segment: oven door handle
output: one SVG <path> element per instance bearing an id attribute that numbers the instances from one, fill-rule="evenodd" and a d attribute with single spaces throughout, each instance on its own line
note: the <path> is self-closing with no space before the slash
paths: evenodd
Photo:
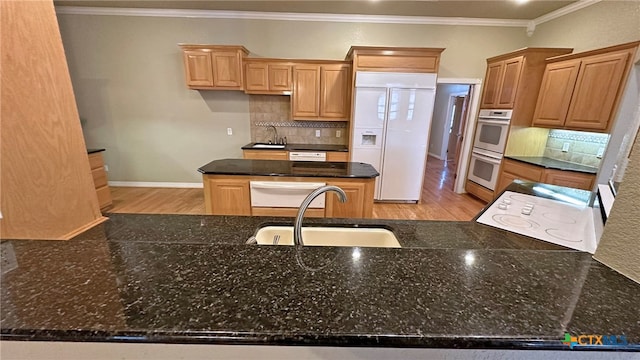
<path id="1" fill-rule="evenodd" d="M 480 159 L 491 163 L 496 165 L 500 165 L 501 161 L 501 159 L 498 159 L 488 156 L 475 152 L 473 152 L 472 156 L 474 156 Z"/>
<path id="2" fill-rule="evenodd" d="M 479 118 L 477 123 L 490 124 L 503 125 L 507 126 L 509 125 L 509 121 L 508 119 L 504 120 L 492 120 L 485 118 Z"/>

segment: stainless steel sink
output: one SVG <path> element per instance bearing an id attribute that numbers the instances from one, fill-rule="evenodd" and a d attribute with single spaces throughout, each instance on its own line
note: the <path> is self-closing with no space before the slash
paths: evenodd
<path id="1" fill-rule="evenodd" d="M 302 226 L 302 233 L 305 246 L 334 246 L 357 247 L 381 247 L 400 248 L 401 246 L 393 232 L 388 229 L 380 227 L 372 227 L 360 226 L 356 227 L 350 225 L 345 227 L 337 226 Z M 268 225 L 258 229 L 255 235 L 258 245 L 274 245 L 274 238 L 278 238 L 277 245 L 293 245 L 293 226 L 284 226 Z"/>
<path id="2" fill-rule="evenodd" d="M 260 149 L 258 148 L 267 149 L 284 149 L 285 145 L 283 144 L 271 144 L 257 143 L 252 146 L 252 148 Z"/>

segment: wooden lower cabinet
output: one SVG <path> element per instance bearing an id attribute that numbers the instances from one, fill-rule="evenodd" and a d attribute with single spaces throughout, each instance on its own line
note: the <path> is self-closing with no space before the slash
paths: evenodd
<path id="1" fill-rule="evenodd" d="M 349 162 L 349 153 L 347 152 L 327 152 L 326 155 L 326 161 L 331 162 Z"/>
<path id="2" fill-rule="evenodd" d="M 274 150 L 243 150 L 243 158 L 246 159 L 274 160 L 288 160 L 288 151 L 284 150 L 280 151 Z"/>
<path id="3" fill-rule="evenodd" d="M 471 181 L 467 179 L 465 186 L 465 190 L 469 193 L 484 201 L 488 203 L 488 202 L 492 201 L 493 197 L 493 191 Z"/>
<path id="4" fill-rule="evenodd" d="M 327 193 L 325 213 L 326 217 L 339 218 L 360 218 L 365 217 L 365 208 L 366 184 L 362 183 L 331 182 L 327 184 L 340 187 L 344 191 L 347 196 L 347 200 L 345 203 L 341 203 L 337 194 L 335 193 Z M 373 193 L 371 193 L 371 197 L 373 197 Z"/>
<path id="5" fill-rule="evenodd" d="M 92 175 L 100 209 L 104 210 L 112 205 L 112 199 L 109 186 L 108 185 L 108 180 L 101 152 L 97 152 L 88 155 Z"/>
<path id="6" fill-rule="evenodd" d="M 545 175 L 542 182 L 556 185 L 588 190 L 592 189 L 595 178 L 595 174 L 589 174 L 570 171 L 565 171 L 552 169 L 548 169 L 545 171 Z"/>
<path id="7" fill-rule="evenodd" d="M 251 215 L 250 195 L 249 182 L 247 179 L 220 178 L 211 178 L 204 175 L 205 206 L 205 210 L 207 214 L 222 215 Z"/>
<path id="8" fill-rule="evenodd" d="M 375 183 L 375 178 L 365 179 L 342 179 L 314 177 L 288 177 L 213 175 L 204 174 L 203 178 L 205 198 L 205 210 L 207 214 L 218 215 L 265 216 L 280 216 L 295 217 L 299 208 L 251 207 L 251 200 L 250 181 L 319 182 L 337 186 L 343 189 L 347 196 L 347 203 L 340 203 L 336 194 L 332 192 L 326 193 L 325 209 L 308 208 L 304 216 L 315 217 L 352 218 L 371 218 L 373 213 L 373 195 Z"/>
<path id="9" fill-rule="evenodd" d="M 581 189 L 588 190 L 592 190 L 596 175 L 592 174 L 565 170 L 552 169 L 548 169 L 535 165 L 508 159 L 503 160 L 502 168 L 494 194 L 497 195 L 516 179 L 528 181 L 538 182 L 555 185 Z"/>
<path id="10" fill-rule="evenodd" d="M 288 151 L 284 150 L 280 151 L 272 150 L 243 150 L 243 158 L 246 159 L 276 160 L 288 160 Z M 332 151 L 328 151 L 326 154 L 326 162 L 349 162 L 349 152 Z"/>

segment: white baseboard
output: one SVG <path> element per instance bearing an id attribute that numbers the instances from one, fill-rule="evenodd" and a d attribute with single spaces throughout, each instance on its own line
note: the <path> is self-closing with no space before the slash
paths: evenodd
<path id="1" fill-rule="evenodd" d="M 428 155 L 436 158 L 440 160 L 444 160 L 440 155 L 429 152 Z"/>
<path id="2" fill-rule="evenodd" d="M 203 188 L 203 183 L 189 183 L 167 182 L 146 182 L 124 181 L 109 181 L 108 184 L 113 187 L 139 187 L 162 188 Z"/>

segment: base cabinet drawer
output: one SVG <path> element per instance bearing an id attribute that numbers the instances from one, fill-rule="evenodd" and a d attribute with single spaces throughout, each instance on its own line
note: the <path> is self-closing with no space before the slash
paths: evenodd
<path id="1" fill-rule="evenodd" d="M 103 209 L 107 207 L 112 205 L 112 199 L 109 187 L 108 186 L 104 186 L 97 189 L 96 190 L 99 205 L 101 209 Z"/>
<path id="2" fill-rule="evenodd" d="M 467 180 L 465 186 L 465 190 L 469 193 L 486 202 L 489 202 L 493 200 L 493 191 L 490 190 L 482 186 L 471 181 Z"/>
<path id="3" fill-rule="evenodd" d="M 95 152 L 88 155 L 90 167 L 92 172 L 92 175 L 100 209 L 103 210 L 112 205 L 112 198 L 108 184 L 108 179 L 105 167 L 104 166 L 104 161 L 101 152 Z"/>
<path id="4" fill-rule="evenodd" d="M 264 150 L 243 150 L 243 158 L 248 159 L 271 160 L 288 160 L 289 158 L 288 151 L 282 150 L 284 151 Z"/>
<path id="5" fill-rule="evenodd" d="M 510 173 L 519 176 L 518 178 L 531 180 L 532 181 L 540 181 L 544 172 L 544 168 L 534 165 L 530 165 L 523 163 L 506 159 L 504 159 L 502 171 L 506 173 Z"/>
<path id="6" fill-rule="evenodd" d="M 546 169 L 543 181 L 544 183 L 581 189 L 586 190 L 591 190 L 593 186 L 593 182 L 595 181 L 595 175 L 591 174 L 580 173 L 571 171 L 566 171 L 551 169 Z"/>

